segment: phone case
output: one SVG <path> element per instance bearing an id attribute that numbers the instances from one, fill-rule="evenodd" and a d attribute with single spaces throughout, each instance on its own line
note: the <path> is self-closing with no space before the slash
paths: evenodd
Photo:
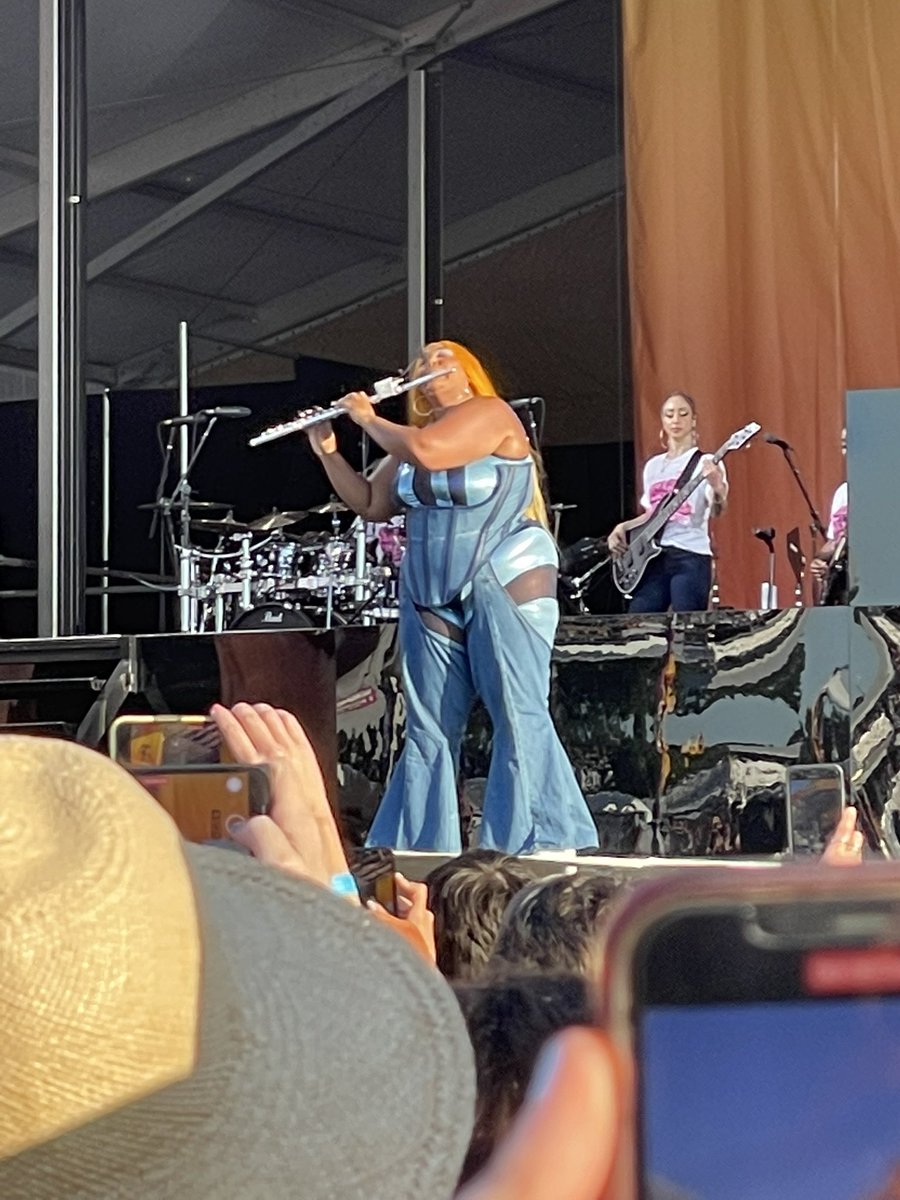
<path id="1" fill-rule="evenodd" d="M 900 946 L 900 864 L 874 863 L 861 868 L 843 869 L 818 865 L 783 865 L 772 867 L 683 869 L 642 884 L 629 896 L 619 901 L 611 915 L 604 940 L 603 966 L 597 1005 L 600 1018 L 625 1068 L 623 1075 L 629 1082 L 623 1101 L 622 1133 L 611 1192 L 619 1200 L 635 1200 L 638 1195 L 638 1065 L 635 1059 L 635 997 L 633 986 L 635 967 L 643 940 L 679 915 L 740 911 L 754 905 L 774 906 L 782 911 L 801 942 L 808 936 L 810 949 L 820 946 L 858 946 L 865 944 L 848 930 L 843 944 L 838 932 L 822 940 L 823 923 L 861 901 L 876 911 L 883 908 L 891 936 L 884 944 Z"/>

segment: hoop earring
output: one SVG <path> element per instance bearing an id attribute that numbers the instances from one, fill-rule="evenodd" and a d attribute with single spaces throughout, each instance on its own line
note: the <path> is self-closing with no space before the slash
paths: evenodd
<path id="1" fill-rule="evenodd" d="M 426 407 L 424 413 L 419 406 L 419 401 L 424 398 L 419 395 L 417 395 L 413 401 L 412 408 L 413 414 L 421 419 L 430 418 L 432 414 L 431 406 L 425 400 Z"/>

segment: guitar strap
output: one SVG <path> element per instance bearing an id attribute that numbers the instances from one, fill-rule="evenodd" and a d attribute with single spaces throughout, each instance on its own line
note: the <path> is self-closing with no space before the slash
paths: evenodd
<path id="1" fill-rule="evenodd" d="M 699 461 L 703 457 L 703 452 L 697 448 L 685 466 L 672 488 L 658 503 L 654 511 L 658 511 L 673 495 L 679 491 L 692 475 L 695 468 Z"/>

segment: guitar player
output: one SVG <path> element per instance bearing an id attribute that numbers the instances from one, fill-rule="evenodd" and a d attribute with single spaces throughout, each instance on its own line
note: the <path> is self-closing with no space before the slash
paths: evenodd
<path id="1" fill-rule="evenodd" d="M 836 489 L 832 500 L 827 538 L 810 563 L 809 569 L 816 586 L 816 603 L 821 604 L 843 603 L 846 584 L 843 574 L 846 550 L 848 501 L 848 488 L 845 480 Z M 846 456 L 846 427 L 841 434 L 842 455 Z"/>
<path id="2" fill-rule="evenodd" d="M 723 512 L 727 503 L 728 483 L 724 466 L 698 450 L 696 403 L 688 394 L 677 390 L 667 396 L 661 408 L 661 440 L 666 448 L 663 452 L 650 458 L 643 468 L 642 514 L 615 526 L 608 537 L 608 548 L 613 555 L 621 555 L 628 546 L 628 533 L 636 530 L 648 520 L 661 502 L 699 472 L 705 477 L 705 484 L 697 487 L 670 518 L 660 537 L 662 552 L 651 561 L 633 593 L 629 606 L 629 612 L 702 611 L 708 607 L 712 573 L 712 551 L 709 535 L 709 518 Z"/>

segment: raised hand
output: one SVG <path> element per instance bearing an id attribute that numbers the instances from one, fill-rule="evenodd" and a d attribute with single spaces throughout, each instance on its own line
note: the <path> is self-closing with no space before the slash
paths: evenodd
<path id="1" fill-rule="evenodd" d="M 229 836 L 267 864 L 329 887 L 333 878 L 349 871 L 337 826 L 328 801 L 321 770 L 306 733 L 293 714 L 266 704 L 239 703 L 231 709 L 215 704 L 210 713 L 235 761 L 269 765 L 272 799 L 270 815 L 228 821 Z"/>

